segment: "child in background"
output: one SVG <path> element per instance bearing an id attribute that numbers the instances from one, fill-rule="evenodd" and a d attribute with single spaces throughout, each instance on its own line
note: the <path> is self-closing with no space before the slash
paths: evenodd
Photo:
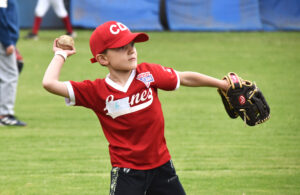
<path id="1" fill-rule="evenodd" d="M 38 1 L 35 8 L 35 14 L 34 23 L 32 29 L 25 38 L 28 39 L 38 40 L 38 32 L 40 28 L 41 22 L 42 24 L 42 19 L 45 15 L 48 10 L 49 10 L 50 6 L 52 6 L 57 16 L 62 19 L 66 29 L 66 34 L 71 36 L 74 38 L 76 37 L 76 33 L 74 32 L 66 9 L 64 4 L 64 0 L 38 0 Z"/>

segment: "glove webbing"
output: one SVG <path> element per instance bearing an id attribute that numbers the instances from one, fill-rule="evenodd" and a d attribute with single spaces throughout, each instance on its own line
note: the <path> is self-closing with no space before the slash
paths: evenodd
<path id="1" fill-rule="evenodd" d="M 226 76 L 226 80 L 227 78 L 230 82 L 232 89 L 235 89 L 242 88 L 242 79 L 238 77 L 238 75 L 232 72 L 228 73 L 228 76 Z"/>

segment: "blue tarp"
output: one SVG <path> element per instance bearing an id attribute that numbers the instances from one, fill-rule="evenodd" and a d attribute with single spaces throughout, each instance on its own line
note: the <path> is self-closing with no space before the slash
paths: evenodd
<path id="1" fill-rule="evenodd" d="M 261 21 L 262 21 L 264 30 L 300 30 L 300 0 L 262 0 L 260 1 L 260 5 Z"/>
<path id="2" fill-rule="evenodd" d="M 19 15 L 20 27 L 23 28 L 30 28 L 33 26 L 34 20 L 34 13 L 35 7 L 37 3 L 37 0 L 17 0 L 17 1 L 19 5 Z M 64 26 L 62 20 L 56 16 L 52 7 L 50 7 L 45 16 L 44 16 L 41 24 L 41 28 L 60 28 Z"/>
<path id="3" fill-rule="evenodd" d="M 190 30 L 194 31 L 203 30 L 217 31 L 222 30 L 258 30 L 262 29 L 262 25 L 260 21 L 259 6 L 258 0 L 166 0 L 166 6 L 168 23 L 171 30 Z"/>
<path id="4" fill-rule="evenodd" d="M 114 20 L 122 22 L 132 30 L 162 30 L 159 18 L 159 0 L 84 0 L 86 1 L 78 0 L 71 0 L 71 11 L 72 21 L 73 25 L 77 26 L 90 28 L 94 28 L 103 23 L 107 21 Z"/>
<path id="5" fill-rule="evenodd" d="M 261 30 L 265 31 L 274 30 L 300 30 L 300 0 L 165 0 L 166 4 L 165 12 L 168 25 L 171 30 L 196 31 L 227 31 L 232 30 L 236 31 Z M 143 30 L 158 31 L 163 30 L 160 20 L 160 0 L 70 0 L 70 13 L 72 24 L 76 27 L 91 28 L 95 28 L 102 23 L 111 20 L 121 21 L 133 30 Z M 17 0 L 19 4 L 20 14 L 20 27 L 25 28 L 32 27 L 34 16 L 34 8 L 37 0 Z M 62 28 L 64 23 L 54 13 L 52 7 L 43 19 L 41 27 L 52 28 Z"/>

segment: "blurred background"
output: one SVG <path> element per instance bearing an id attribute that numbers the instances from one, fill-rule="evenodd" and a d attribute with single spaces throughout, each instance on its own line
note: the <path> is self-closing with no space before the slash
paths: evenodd
<path id="1" fill-rule="evenodd" d="M 65 4 L 70 15 L 72 24 L 75 28 L 95 28 L 100 24 L 110 20 L 116 20 L 126 24 L 131 29 L 135 31 L 145 30 L 148 31 L 161 31 L 165 30 L 178 31 L 269 31 L 300 30 L 300 0 L 65 0 Z M 37 0 L 18 0 L 20 9 L 20 23 L 22 29 L 31 28 L 34 15 L 34 8 L 36 4 Z M 56 28 L 63 28 L 63 23 L 54 13 L 53 8 L 51 8 L 45 17 L 41 27 L 45 29 Z"/>

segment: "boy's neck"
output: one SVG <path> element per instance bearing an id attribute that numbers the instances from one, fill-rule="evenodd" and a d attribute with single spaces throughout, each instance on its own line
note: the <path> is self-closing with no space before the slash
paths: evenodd
<path id="1" fill-rule="evenodd" d="M 109 78 L 114 82 L 119 85 L 123 87 L 125 86 L 132 72 L 132 70 L 128 71 L 110 71 Z"/>

